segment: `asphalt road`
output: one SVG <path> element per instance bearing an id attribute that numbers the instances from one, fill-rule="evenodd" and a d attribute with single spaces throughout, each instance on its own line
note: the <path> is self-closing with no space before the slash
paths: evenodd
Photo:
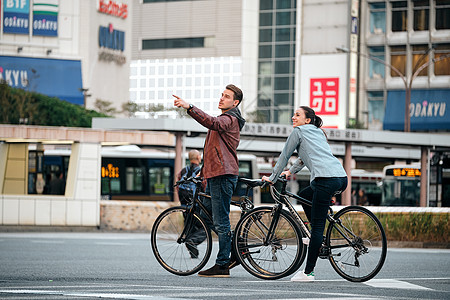
<path id="1" fill-rule="evenodd" d="M 125 299 L 326 299 L 450 299 L 450 250 L 426 249 L 389 249 L 384 267 L 375 278 L 365 283 L 353 283 L 340 278 L 331 267 L 327 260 L 319 260 L 316 270 L 316 281 L 312 283 L 291 283 L 288 278 L 272 281 L 261 280 L 250 275 L 241 266 L 231 270 L 231 278 L 206 278 L 195 275 L 184 277 L 175 276 L 162 269 L 153 257 L 147 234 L 113 233 L 0 233 L 0 299 L 94 299 L 98 298 Z M 213 258 L 207 267 L 214 263 Z"/>

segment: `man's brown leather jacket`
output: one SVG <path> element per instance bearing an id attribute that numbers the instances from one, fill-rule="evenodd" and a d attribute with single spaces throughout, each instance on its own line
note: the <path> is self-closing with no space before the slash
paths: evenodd
<path id="1" fill-rule="evenodd" d="M 240 131 L 246 122 L 242 117 L 238 108 L 234 108 L 222 114 L 217 117 L 213 117 L 207 114 L 197 107 L 194 107 L 188 111 L 189 115 L 202 125 L 209 129 L 206 137 L 203 154 L 203 165 L 201 175 L 205 178 L 210 178 L 223 175 L 239 175 L 239 168 L 237 154 L 236 150 L 239 144 L 240 138 Z"/>

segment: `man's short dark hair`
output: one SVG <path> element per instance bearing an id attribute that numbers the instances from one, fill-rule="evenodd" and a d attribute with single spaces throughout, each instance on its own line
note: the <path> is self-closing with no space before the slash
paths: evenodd
<path id="1" fill-rule="evenodd" d="M 226 89 L 233 91 L 234 95 L 234 100 L 238 100 L 239 101 L 238 105 L 240 104 L 243 98 L 243 93 L 241 89 L 232 84 L 228 84 L 226 87 Z"/>

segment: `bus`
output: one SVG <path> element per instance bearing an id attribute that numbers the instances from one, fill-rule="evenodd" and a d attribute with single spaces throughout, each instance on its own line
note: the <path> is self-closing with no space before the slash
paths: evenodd
<path id="1" fill-rule="evenodd" d="M 351 171 L 352 181 L 352 191 L 358 192 L 360 190 L 364 190 L 368 200 L 368 205 L 379 206 L 382 198 L 381 181 L 383 177 L 381 172 L 372 172 L 360 169 L 354 169 Z M 299 172 L 291 176 L 291 180 L 288 184 L 288 189 L 294 193 L 295 193 L 310 185 L 310 171 L 305 167 Z M 258 166 L 260 179 L 263 176 L 268 176 L 271 174 L 273 167 L 271 163 L 260 163 Z M 273 203 L 268 187 L 262 190 L 261 199 L 261 203 Z M 336 203 L 341 203 L 341 194 L 336 195 Z M 352 200 L 353 204 L 357 204 L 356 200 Z"/>
<path id="2" fill-rule="evenodd" d="M 99 171 L 101 174 L 101 196 L 102 200 L 133 200 L 156 201 L 173 201 L 173 185 L 176 174 L 174 174 L 175 156 L 175 152 L 170 150 L 164 151 L 153 149 L 142 149 L 135 145 L 123 145 L 125 146 L 107 147 L 102 147 L 101 154 L 101 166 Z M 58 170 L 62 172 L 64 178 L 67 178 L 67 174 L 71 150 L 45 150 L 43 162 L 44 168 L 44 172 L 43 176 L 49 180 Z M 257 174 L 256 155 L 239 154 L 239 177 L 256 178 Z M 245 193 L 245 185 L 238 185 L 232 199 L 236 200 Z M 260 193 L 251 191 L 251 195 L 254 199 L 255 203 L 259 203 L 259 199 Z M 186 163 L 189 163 L 186 153 Z"/>
<path id="3" fill-rule="evenodd" d="M 391 165 L 385 166 L 383 170 L 382 191 L 382 198 L 381 205 L 386 206 L 420 206 L 420 182 L 421 174 L 420 163 L 404 165 Z"/>

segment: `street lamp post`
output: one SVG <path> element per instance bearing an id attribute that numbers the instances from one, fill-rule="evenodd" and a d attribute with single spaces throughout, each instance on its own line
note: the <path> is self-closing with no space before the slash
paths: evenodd
<path id="1" fill-rule="evenodd" d="M 373 56 L 360 52 L 352 51 L 347 48 L 343 47 L 337 47 L 336 50 L 340 52 L 348 53 L 352 52 L 365 57 L 380 63 L 388 67 L 398 75 L 402 80 L 405 86 L 405 105 L 404 128 L 404 132 L 410 132 L 410 108 L 412 83 L 413 81 L 423 69 L 427 68 L 431 64 L 445 59 L 450 58 L 450 54 L 444 55 L 438 58 L 434 58 L 428 61 L 422 65 L 414 72 L 409 81 L 408 81 L 406 76 L 400 72 L 397 68 L 383 60 Z M 430 47 L 426 52 L 424 56 L 428 54 L 429 51 L 434 48 Z"/>

